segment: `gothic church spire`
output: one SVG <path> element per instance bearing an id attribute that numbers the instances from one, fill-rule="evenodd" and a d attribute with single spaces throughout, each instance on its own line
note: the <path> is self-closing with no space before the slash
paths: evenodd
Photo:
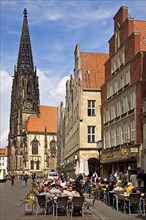
<path id="1" fill-rule="evenodd" d="M 32 69 L 34 68 L 32 52 L 31 45 L 30 37 L 29 32 L 29 30 L 27 16 L 27 11 L 25 7 L 23 14 L 24 12 L 24 16 L 22 30 L 20 44 L 18 57 L 17 68 L 17 69 L 22 68 L 28 68 Z"/>

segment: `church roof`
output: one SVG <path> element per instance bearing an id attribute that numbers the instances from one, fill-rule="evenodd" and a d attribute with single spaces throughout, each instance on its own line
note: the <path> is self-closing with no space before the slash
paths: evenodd
<path id="1" fill-rule="evenodd" d="M 42 106 L 41 104 L 40 109 L 40 113 L 37 117 L 37 115 L 30 115 L 27 122 L 26 129 L 27 132 L 42 132 L 57 133 L 57 119 L 58 109 L 57 107 L 49 106 Z"/>
<path id="2" fill-rule="evenodd" d="M 101 86 L 105 81 L 105 71 L 104 64 L 107 60 L 109 58 L 109 54 L 105 53 L 97 53 L 81 52 L 80 54 L 81 60 L 82 78 L 82 83 L 83 89 L 86 88 L 100 88 Z"/>

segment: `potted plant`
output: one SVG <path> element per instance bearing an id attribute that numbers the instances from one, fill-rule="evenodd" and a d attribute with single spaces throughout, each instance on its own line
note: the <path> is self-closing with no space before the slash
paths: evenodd
<path id="1" fill-rule="evenodd" d="M 26 195 L 25 199 L 21 200 L 21 201 L 24 205 L 24 210 L 25 214 L 33 214 L 33 211 L 34 205 L 36 202 L 36 188 L 31 188 L 33 189 L 30 189 L 28 194 Z"/>

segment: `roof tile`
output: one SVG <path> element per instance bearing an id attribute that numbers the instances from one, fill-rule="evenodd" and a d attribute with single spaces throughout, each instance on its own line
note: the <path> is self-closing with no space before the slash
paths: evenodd
<path id="1" fill-rule="evenodd" d="M 109 54 L 103 53 L 96 53 L 82 52 L 80 53 L 81 59 L 81 64 L 82 74 L 82 78 L 83 88 L 100 88 L 101 86 L 105 81 L 105 71 L 104 64 L 107 60 L 109 58 Z"/>
<path id="2" fill-rule="evenodd" d="M 57 107 L 49 106 L 42 106 L 41 104 L 40 109 L 40 114 L 39 116 L 35 115 L 30 115 L 27 122 L 26 129 L 27 132 L 45 132 L 45 128 L 46 130 L 46 132 L 53 133 L 57 133 L 57 119 L 58 109 Z"/>

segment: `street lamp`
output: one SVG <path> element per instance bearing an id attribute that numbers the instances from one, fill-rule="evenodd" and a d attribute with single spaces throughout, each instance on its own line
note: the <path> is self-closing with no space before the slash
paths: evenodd
<path id="1" fill-rule="evenodd" d="M 102 147 L 102 140 L 99 140 L 97 143 L 97 148 L 99 155 L 99 173 L 98 174 L 100 178 L 100 159 Z"/>

